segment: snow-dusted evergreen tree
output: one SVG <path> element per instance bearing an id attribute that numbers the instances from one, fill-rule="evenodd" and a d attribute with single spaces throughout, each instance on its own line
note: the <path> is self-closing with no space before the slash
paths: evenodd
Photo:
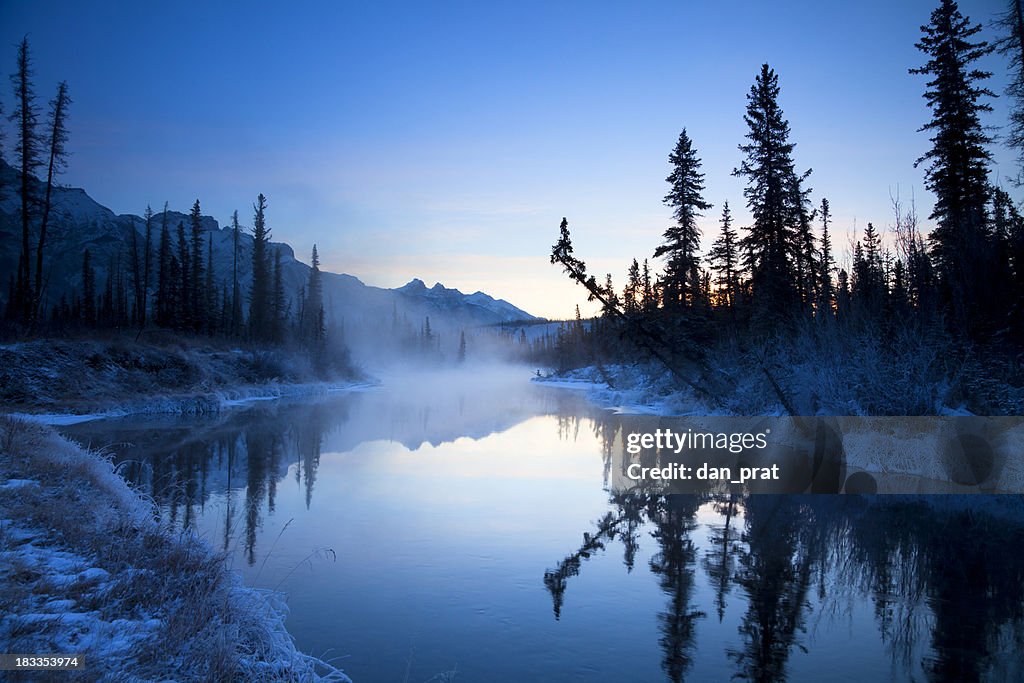
<path id="1" fill-rule="evenodd" d="M 938 224 L 929 237 L 940 281 L 942 297 L 952 314 L 955 325 L 965 332 L 988 306 L 983 297 L 991 295 L 988 285 L 989 258 L 987 201 L 989 184 L 987 167 L 991 157 L 986 146 L 992 142 L 981 123 L 981 115 L 992 110 L 983 98 L 995 96 L 982 83 L 992 75 L 973 65 L 992 50 L 985 41 L 973 40 L 982 28 L 962 16 L 955 0 L 941 0 L 940 6 L 932 12 L 930 24 L 922 26 L 923 36 L 916 45 L 929 59 L 922 67 L 910 69 L 910 73 L 929 77 L 924 97 L 932 111 L 932 119 L 919 130 L 931 133 L 931 148 L 917 160 L 917 164 L 926 163 L 926 187 L 934 193 L 936 200 L 931 216 Z"/>
<path id="2" fill-rule="evenodd" d="M 797 227 L 793 218 L 800 212 L 797 203 L 802 196 L 800 182 L 807 175 L 797 176 L 792 156 L 795 145 L 789 141 L 790 129 L 778 101 L 780 90 L 776 73 L 765 63 L 747 96 L 748 102 L 744 119 L 749 129 L 746 136 L 749 142 L 738 147 L 747 156 L 732 173 L 748 179 L 744 194 L 754 222 L 741 242 L 745 253 L 745 267 L 750 272 L 752 295 L 756 313 L 763 318 L 776 320 L 793 310 L 796 297 L 793 256 L 797 248 Z"/>
<path id="3" fill-rule="evenodd" d="M 676 145 L 669 157 L 673 172 L 665 179 L 670 185 L 670 190 L 663 202 L 673 208 L 675 223 L 664 232 L 665 241 L 655 250 L 654 257 L 666 256 L 665 270 L 662 279 L 662 302 L 666 311 L 673 312 L 693 305 L 699 293 L 699 285 L 693 285 L 697 281 L 698 255 L 701 234 L 696 221 L 712 205 L 703 199 L 704 177 L 700 170 L 701 162 L 684 127 L 680 134 Z"/>

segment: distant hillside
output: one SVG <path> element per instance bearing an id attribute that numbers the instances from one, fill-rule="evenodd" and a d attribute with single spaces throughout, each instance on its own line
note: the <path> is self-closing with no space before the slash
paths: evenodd
<path id="1" fill-rule="evenodd" d="M 429 315 L 432 330 L 449 335 L 465 328 L 518 320 L 529 321 L 537 318 L 505 301 L 480 292 L 467 295 L 439 284 L 429 288 L 418 278 L 395 290 L 368 286 L 352 275 L 323 272 L 324 296 L 328 327 L 341 328 L 355 344 L 375 344 L 381 334 L 400 330 L 419 331 Z M 84 250 L 88 249 L 97 274 L 97 289 L 102 292 L 108 273 L 121 270 L 127 274 L 132 230 L 142 237 L 145 223 L 141 216 L 130 214 L 119 215 L 95 201 L 81 188 L 61 188 L 56 190 L 48 245 L 45 254 L 46 305 L 54 305 L 63 295 L 71 299 L 81 287 L 81 267 Z M 14 168 L 0 162 L 0 275 L 3 279 L 0 302 L 7 302 L 7 282 L 16 272 L 20 235 L 20 205 L 14 190 L 18 176 Z M 204 215 L 202 225 L 207 240 L 211 240 L 217 290 L 230 289 L 233 257 L 231 229 Z M 286 293 L 293 306 L 309 276 L 310 266 L 298 260 L 289 244 L 272 242 L 271 252 L 280 252 Z M 244 227 L 240 241 L 237 273 L 245 293 L 251 280 L 252 235 Z M 174 241 L 179 222 L 189 229 L 188 216 L 175 210 L 153 216 L 153 251 L 155 256 L 162 224 L 166 223 Z M 272 215 L 268 222 L 272 232 L 278 229 Z"/>

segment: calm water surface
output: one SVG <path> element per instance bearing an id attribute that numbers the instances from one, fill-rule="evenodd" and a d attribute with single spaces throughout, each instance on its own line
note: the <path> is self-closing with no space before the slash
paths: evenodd
<path id="1" fill-rule="evenodd" d="M 357 682 L 446 680 L 448 671 L 461 681 L 871 681 L 1024 680 L 1024 534 L 1021 525 L 957 503 L 977 501 L 946 496 L 937 511 L 926 497 L 735 495 L 613 495 L 607 487 L 615 434 L 637 419 L 594 409 L 571 392 L 533 385 L 520 373 L 422 375 L 364 392 L 301 401 L 256 403 L 214 418 L 115 419 L 65 429 L 76 440 L 114 452 L 124 475 L 154 497 L 167 521 L 193 528 L 228 555 L 248 584 L 288 594 L 288 627 L 302 650 L 333 661 Z"/>

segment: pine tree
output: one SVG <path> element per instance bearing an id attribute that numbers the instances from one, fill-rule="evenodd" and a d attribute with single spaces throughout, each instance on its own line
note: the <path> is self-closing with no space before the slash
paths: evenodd
<path id="1" fill-rule="evenodd" d="M 152 251 L 152 224 L 153 212 L 148 205 L 145 214 L 145 227 L 143 281 L 143 296 L 140 323 L 140 327 L 144 327 L 147 321 L 147 312 L 149 300 L 149 295 L 151 283 Z"/>
<path id="2" fill-rule="evenodd" d="M 796 297 L 793 256 L 797 249 L 797 226 L 793 220 L 800 210 L 796 205 L 803 196 L 800 184 L 808 175 L 797 176 L 792 155 L 795 145 L 789 141 L 790 128 L 778 103 L 779 88 L 777 74 L 765 63 L 747 96 L 748 102 L 744 119 L 749 129 L 746 137 L 749 142 L 738 147 L 747 156 L 732 174 L 747 177 L 747 185 L 744 194 L 754 222 L 741 242 L 745 252 L 745 266 L 750 273 L 752 294 L 759 317 L 771 321 L 781 318 L 793 310 Z"/>
<path id="3" fill-rule="evenodd" d="M 731 308 L 735 305 L 738 287 L 738 253 L 737 234 L 732 227 L 732 217 L 728 201 L 724 201 L 723 205 L 720 234 L 713 244 L 708 256 L 709 262 L 714 270 L 718 273 L 715 283 L 721 293 L 720 300 L 724 306 Z"/>
<path id="4" fill-rule="evenodd" d="M 144 300 L 142 276 L 141 250 L 139 246 L 138 232 L 133 221 L 130 225 L 130 250 L 129 254 L 130 258 L 131 273 L 133 296 L 133 311 L 134 319 L 137 324 L 141 318 L 140 310 L 144 305 Z"/>
<path id="5" fill-rule="evenodd" d="M 271 264 L 268 251 L 270 233 L 265 223 L 266 199 L 261 193 L 254 207 L 253 243 L 252 258 L 252 283 L 250 291 L 250 306 L 249 317 L 250 333 L 253 338 L 259 340 L 266 340 L 270 332 L 269 327 L 272 321 L 272 281 Z"/>
<path id="6" fill-rule="evenodd" d="M 809 197 L 811 189 L 801 187 L 808 174 L 801 178 L 795 175 L 790 179 L 792 196 L 793 223 L 796 227 L 794 251 L 798 296 L 806 311 L 810 310 L 817 298 L 819 290 L 817 250 L 811 226 L 816 212 L 812 209 Z"/>
<path id="7" fill-rule="evenodd" d="M 885 277 L 881 241 L 881 237 L 869 221 L 864 232 L 863 240 L 856 243 L 854 257 L 854 276 L 852 296 L 862 311 L 872 315 L 878 315 L 881 311 L 886 295 Z"/>
<path id="8" fill-rule="evenodd" d="M 423 352 L 428 352 L 433 349 L 434 341 L 434 333 L 432 332 L 429 315 L 427 316 L 421 329 L 421 344 Z"/>
<path id="9" fill-rule="evenodd" d="M 19 187 L 20 215 L 22 234 L 21 250 L 19 256 L 15 295 L 17 318 L 26 324 L 31 321 L 32 303 L 30 226 L 36 204 L 33 182 L 36 170 L 41 164 L 37 127 L 38 121 L 38 107 L 35 102 L 35 94 L 31 79 L 33 72 L 27 36 L 19 45 L 16 71 L 11 77 L 15 98 L 15 108 L 10 117 L 17 129 L 15 154 L 20 170 Z"/>
<path id="10" fill-rule="evenodd" d="M 229 335 L 238 337 L 242 328 L 242 309 L 238 271 L 239 242 L 240 238 L 240 226 L 238 220 L 238 213 L 236 209 L 232 215 L 232 278 L 231 305 Z"/>
<path id="11" fill-rule="evenodd" d="M 39 315 L 42 302 L 44 252 L 52 204 L 52 192 L 56 177 L 67 164 L 66 144 L 68 139 L 68 132 L 66 126 L 67 111 L 71 102 L 66 81 L 59 83 L 57 95 L 50 101 L 47 173 L 36 252 L 35 283 L 34 287 L 31 314 L 33 319 Z"/>
<path id="12" fill-rule="evenodd" d="M 692 283 L 697 268 L 701 234 L 696 222 L 698 217 L 712 206 L 703 199 L 704 175 L 700 172 L 701 162 L 684 127 L 680 134 L 675 148 L 669 156 L 673 171 L 666 179 L 671 189 L 664 199 L 666 205 L 672 207 L 675 224 L 667 229 L 664 234 L 665 242 L 656 249 L 654 257 L 667 256 L 663 284 L 663 305 L 667 311 L 675 312 L 693 304 L 697 293 Z"/>
<path id="13" fill-rule="evenodd" d="M 851 295 L 849 281 L 849 275 L 845 269 L 841 269 L 838 274 L 836 299 L 837 301 L 837 317 L 845 317 L 849 313 L 851 305 Z"/>
<path id="14" fill-rule="evenodd" d="M 325 335 L 325 331 L 322 326 L 323 298 L 322 293 L 322 276 L 319 267 L 319 259 L 317 247 L 314 243 L 311 255 L 311 269 L 302 306 L 302 310 L 300 318 L 300 340 L 311 349 L 315 350 L 321 348 Z"/>
<path id="15" fill-rule="evenodd" d="M 941 0 L 941 5 L 932 12 L 930 25 L 922 26 L 923 37 L 916 45 L 929 59 L 923 67 L 911 69 L 909 73 L 930 76 L 924 96 L 932 112 L 932 119 L 918 130 L 931 132 L 931 149 L 917 160 L 916 165 L 926 162 L 926 187 L 935 194 L 936 200 L 931 217 L 939 223 L 929 237 L 946 305 L 951 309 L 954 322 L 963 330 L 977 327 L 969 323 L 985 309 L 989 263 L 986 204 L 988 193 L 987 166 L 991 157 L 985 146 L 992 143 L 981 124 L 980 115 L 992 109 L 982 98 L 995 96 L 989 89 L 980 84 L 992 75 L 971 65 L 991 52 L 991 47 L 984 41 L 970 40 L 982 29 L 962 16 L 955 0 Z"/>
<path id="16" fill-rule="evenodd" d="M 611 320 L 615 318 L 619 304 L 618 296 L 615 292 L 611 273 L 607 273 L 603 290 L 605 294 L 605 301 L 602 305 L 602 317 L 607 320 Z"/>
<path id="17" fill-rule="evenodd" d="M 642 293 L 642 283 L 639 264 L 636 258 L 634 258 L 628 270 L 627 277 L 627 284 L 623 291 L 623 310 L 628 315 L 635 315 L 640 310 L 640 306 Z"/>
<path id="18" fill-rule="evenodd" d="M 830 205 L 827 198 L 822 198 L 819 213 L 822 224 L 822 234 L 820 248 L 819 268 L 820 298 L 819 311 L 825 313 L 831 313 L 834 300 L 832 273 L 834 262 L 832 255 L 832 247 L 829 229 L 829 225 L 831 220 Z"/>
<path id="19" fill-rule="evenodd" d="M 643 312 L 648 315 L 657 309 L 658 302 L 651 275 L 648 260 L 644 259 L 642 266 L 642 276 L 641 280 L 642 284 L 641 307 Z"/>
<path id="20" fill-rule="evenodd" d="M 195 322 L 192 315 L 194 310 L 192 304 L 192 278 L 191 274 L 193 266 L 191 262 L 188 242 L 186 236 L 184 223 L 179 221 L 177 232 L 177 257 L 179 268 L 179 278 L 177 289 L 176 303 L 173 326 L 177 329 L 185 330 L 194 329 Z"/>
<path id="21" fill-rule="evenodd" d="M 202 217 L 200 203 L 197 198 L 190 212 L 191 242 L 191 247 L 189 281 L 191 320 L 194 332 L 202 332 L 206 327 L 206 294 L 204 290 L 203 243 L 201 221 Z"/>
<path id="22" fill-rule="evenodd" d="M 208 235 L 207 254 L 207 264 L 205 272 L 205 281 L 203 291 L 204 331 L 210 335 L 215 333 L 217 326 L 217 316 L 215 315 L 216 303 L 216 292 L 214 272 L 213 251 L 212 241 L 214 240 L 212 232 Z"/>
<path id="23" fill-rule="evenodd" d="M 463 329 L 460 333 L 460 339 L 457 356 L 457 362 L 460 364 L 464 363 L 466 359 L 466 337 Z"/>

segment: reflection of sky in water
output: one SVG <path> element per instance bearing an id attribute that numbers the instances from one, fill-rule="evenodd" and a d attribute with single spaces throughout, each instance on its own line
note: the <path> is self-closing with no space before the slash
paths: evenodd
<path id="1" fill-rule="evenodd" d="M 994 640 L 997 628 L 1021 628 L 1020 558 L 997 547 L 1020 534 L 988 519 L 984 525 L 911 507 L 889 509 L 858 498 L 757 496 L 733 501 L 695 497 L 614 498 L 606 489 L 604 443 L 609 418 L 559 391 L 505 388 L 496 394 L 461 396 L 375 392 L 305 405 L 267 405 L 213 420 L 145 425 L 145 440 L 128 420 L 81 428 L 93 443 L 131 442 L 117 457 L 150 463 L 149 481 L 171 477 L 178 483 L 153 493 L 168 515 L 193 519 L 196 530 L 220 548 L 227 536 L 232 564 L 252 586 L 286 591 L 291 612 L 288 625 L 303 650 L 335 661 L 357 681 L 419 681 L 456 667 L 459 681 L 728 680 L 736 674 L 767 680 L 943 680 L 986 672 L 991 680 L 1015 680 L 1021 671 L 1020 639 Z M 933 530 L 948 524 L 953 543 Z M 560 585 L 557 620 L 551 585 Z M 984 632 L 980 644 L 959 632 Z M 631 537 L 636 554 L 627 567 Z"/>

